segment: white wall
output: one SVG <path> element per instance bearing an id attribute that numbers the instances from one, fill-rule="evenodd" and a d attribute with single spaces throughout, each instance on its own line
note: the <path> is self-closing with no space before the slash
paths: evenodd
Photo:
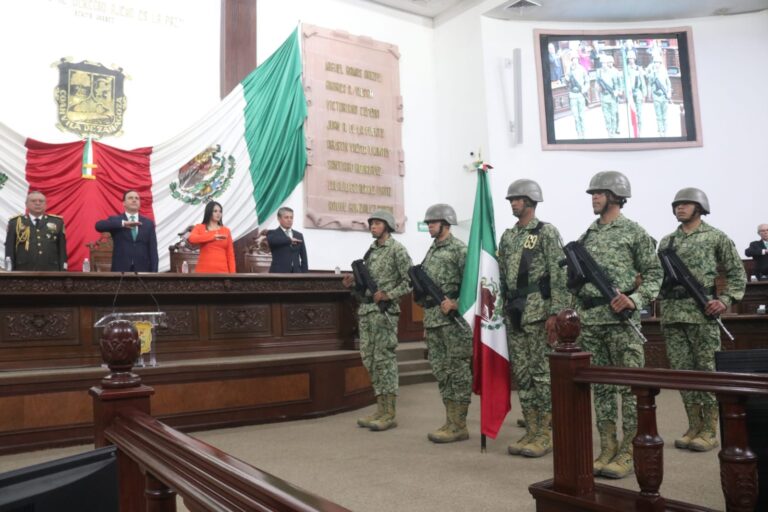
<path id="1" fill-rule="evenodd" d="M 374 4 L 352 0 L 295 0 L 288 2 L 281 0 L 259 0 L 257 16 L 257 51 L 259 61 L 264 60 L 284 39 L 286 34 L 295 27 L 298 21 L 331 29 L 343 30 L 354 35 L 363 35 L 398 46 L 400 54 L 400 87 L 404 103 L 403 146 L 405 157 L 405 210 L 407 221 L 405 233 L 395 235 L 398 240 L 405 244 L 414 260 L 421 261 L 431 241 L 427 232 L 417 232 L 416 221 L 422 219 L 426 208 L 439 200 L 434 177 L 435 159 L 438 152 L 437 141 L 437 113 L 441 108 L 436 99 L 434 40 L 431 24 L 420 17 L 406 14 Z M 303 184 L 284 203 L 295 210 L 295 227 L 303 232 L 307 245 L 310 269 L 349 269 L 352 260 L 362 257 L 372 240 L 368 233 L 362 232 L 310 229 L 303 229 Z M 271 228 L 278 224 L 273 217 L 262 227 Z"/>
<path id="2" fill-rule="evenodd" d="M 768 82 L 768 69 L 761 62 L 761 56 L 768 54 L 768 12 L 735 16 L 647 23 L 579 25 L 504 21 L 486 18 L 482 22 L 483 56 L 488 118 L 489 158 L 498 173 L 494 188 L 498 234 L 515 222 L 504 199 L 507 185 L 516 178 L 525 177 L 537 180 L 543 188 L 545 200 L 538 208 L 539 217 L 558 225 L 565 242 L 579 236 L 593 219 L 590 200 L 585 193 L 589 180 L 597 171 L 612 169 L 624 172 L 632 183 L 633 197 L 625 207 L 625 215 L 641 223 L 657 240 L 677 227 L 669 205 L 677 190 L 689 186 L 699 187 L 708 194 L 712 212 L 705 220 L 732 236 L 741 254 L 750 241 L 756 239 L 756 224 L 768 221 L 761 181 L 768 168 L 763 157 L 768 109 L 764 84 Z M 541 151 L 533 41 L 533 28 L 569 29 L 669 27 L 692 26 L 704 147 L 667 150 L 595 152 L 573 151 Z M 510 55 L 512 48 L 522 48 L 524 123 L 524 144 L 514 147 L 509 146 L 498 70 L 502 58 Z M 489 2 L 476 10 L 493 7 L 496 2 Z M 471 130 L 463 129 L 464 136 L 471 137 Z"/>
<path id="3" fill-rule="evenodd" d="M 161 2 L 150 0 L 25 0 L 0 3 L 0 18 L 3 22 L 0 38 L 3 58 L 0 85 L 0 120 L 22 135 L 47 142 L 71 142 L 80 139 L 76 134 L 58 131 L 54 91 L 59 79 L 58 69 L 51 65 L 64 56 L 77 63 L 84 60 L 100 63 L 111 68 L 121 67 L 129 77 L 124 86 L 127 102 L 122 136 L 105 138 L 103 142 L 125 149 L 155 145 L 163 142 L 194 123 L 219 101 L 219 40 L 220 0 L 165 0 Z"/>
<path id="4" fill-rule="evenodd" d="M 400 72 L 404 111 L 406 233 L 397 236 L 419 262 L 431 241 L 426 233 L 416 231 L 416 222 L 432 202 L 453 203 L 460 219 L 470 219 L 477 177 L 462 168 L 470 161 L 469 152 L 482 148 L 484 159 L 496 166 L 490 177 L 496 201 L 497 235 L 515 222 L 504 199 L 507 184 L 520 177 L 536 178 L 544 189 L 545 200 L 538 214 L 559 227 L 566 241 L 577 237 L 594 218 L 585 190 L 590 177 L 599 170 L 616 169 L 629 175 L 635 195 L 624 210 L 658 238 L 676 227 L 668 205 L 676 191 L 685 186 L 699 186 L 708 193 L 713 211 L 707 220 L 730 234 L 741 251 L 755 236 L 756 223 L 768 221 L 760 184 L 767 166 L 762 159 L 768 103 L 764 100 L 768 69 L 759 59 L 768 54 L 768 12 L 736 16 L 648 23 L 575 25 L 500 21 L 481 16 L 499 3 L 489 0 L 435 26 L 421 18 L 358 0 L 258 0 L 258 61 L 266 59 L 295 27 L 299 21 L 363 35 L 397 45 L 401 53 Z M 145 0 L 100 1 L 29 0 L 0 5 L 0 14 L 7 22 L 0 34 L 0 47 L 5 48 L 0 94 L 0 119 L 23 135 L 51 142 L 75 140 L 75 136 L 55 130 L 56 117 L 52 91 L 58 80 L 57 70 L 48 66 L 63 56 L 121 65 L 132 78 L 126 84 L 128 106 L 123 137 L 107 139 L 106 143 L 125 148 L 158 144 L 188 126 L 219 101 L 219 1 Z M 698 78 L 704 147 L 659 151 L 589 152 L 541 151 L 532 32 L 534 28 L 620 28 L 677 26 L 692 25 Z M 296 209 L 297 228 L 305 232 L 312 269 L 348 268 L 351 260 L 361 256 L 372 239 L 366 233 L 303 229 L 303 189 L 301 185 L 285 203 Z M 523 144 L 513 147 L 509 143 L 499 67 L 513 48 L 522 48 Z M 121 16 L 112 6 L 133 7 L 133 16 Z M 148 21 L 137 20 L 139 9 L 151 13 Z M 277 225 L 270 218 L 265 227 Z"/>

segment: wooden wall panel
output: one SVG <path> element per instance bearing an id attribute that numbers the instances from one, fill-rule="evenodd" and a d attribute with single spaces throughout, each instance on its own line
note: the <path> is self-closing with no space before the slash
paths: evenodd
<path id="1" fill-rule="evenodd" d="M 249 407 L 282 403 L 293 403 L 310 400 L 310 383 L 309 373 L 298 373 L 286 375 L 270 376 L 243 379 L 219 380 L 177 384 L 154 385 L 156 393 L 152 400 L 152 415 L 162 415 L 243 407 Z"/>

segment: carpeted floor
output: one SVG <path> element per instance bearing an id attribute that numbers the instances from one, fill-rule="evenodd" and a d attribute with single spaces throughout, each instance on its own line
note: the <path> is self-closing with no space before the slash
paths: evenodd
<path id="1" fill-rule="evenodd" d="M 398 428 L 385 432 L 374 432 L 355 426 L 356 418 L 369 412 L 368 408 L 319 419 L 200 432 L 192 435 L 257 467 L 353 510 L 363 512 L 420 511 L 535 511 L 535 505 L 528 491 L 529 484 L 552 478 L 552 456 L 535 459 L 508 456 L 506 446 L 524 433 L 513 424 L 519 416 L 519 406 L 514 396 L 513 409 L 497 440 L 488 439 L 488 453 L 479 453 L 479 405 L 476 398 L 470 409 L 469 423 L 471 436 L 469 441 L 445 445 L 435 445 L 427 440 L 426 433 L 442 424 L 444 415 L 436 383 L 402 386 L 398 407 Z M 663 495 L 720 510 L 725 509 L 720 484 L 717 451 L 698 453 L 676 450 L 671 443 L 686 427 L 679 393 L 663 390 L 657 399 L 659 431 L 665 442 Z M 89 445 L 0 457 L 0 472 L 87 450 Z M 638 489 L 635 478 L 631 477 L 610 484 Z"/>

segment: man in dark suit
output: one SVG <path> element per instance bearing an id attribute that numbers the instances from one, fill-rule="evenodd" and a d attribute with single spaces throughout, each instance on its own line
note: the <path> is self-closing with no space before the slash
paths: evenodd
<path id="1" fill-rule="evenodd" d="M 276 214 L 281 227 L 267 232 L 267 241 L 270 247 L 272 255 L 272 262 L 269 271 L 271 273 L 304 273 L 308 272 L 307 254 L 303 236 L 300 232 L 292 229 L 294 211 L 288 207 L 281 207 Z"/>
<path id="2" fill-rule="evenodd" d="M 137 191 L 129 190 L 124 193 L 123 202 L 125 210 L 124 214 L 109 217 L 96 223 L 95 227 L 98 232 L 109 232 L 113 241 L 113 250 L 111 270 L 115 272 L 158 272 L 158 256 L 155 226 L 152 220 L 139 214 L 140 202 L 140 197 Z"/>
<path id="3" fill-rule="evenodd" d="M 768 224 L 760 224 L 758 227 L 758 234 L 761 238 L 761 240 L 751 242 L 749 246 L 745 251 L 745 256 L 752 257 L 755 263 L 754 273 L 759 280 L 768 280 Z"/>
<path id="4" fill-rule="evenodd" d="M 9 220 L 5 246 L 5 254 L 10 260 L 12 270 L 25 271 L 62 271 L 67 269 L 67 258 L 66 243 L 63 219 L 59 216 L 46 213 L 46 198 L 41 192 L 33 191 L 28 194 L 26 201 L 27 214 L 15 216 Z"/>

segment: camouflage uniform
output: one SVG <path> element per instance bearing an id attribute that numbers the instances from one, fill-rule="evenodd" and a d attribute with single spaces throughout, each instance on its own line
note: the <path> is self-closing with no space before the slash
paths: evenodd
<path id="1" fill-rule="evenodd" d="M 443 401 L 453 401 L 459 403 L 469 403 L 471 399 L 472 373 L 471 365 L 472 349 L 472 335 L 467 327 L 460 326 L 448 316 L 442 313 L 439 304 L 435 304 L 430 297 L 423 301 L 424 311 L 424 324 L 430 364 L 437 380 Z M 435 240 L 428 251 L 422 264 L 425 271 L 446 296 L 454 300 L 458 298 L 462 280 L 467 250 L 467 245 L 450 234 L 444 241 Z"/>
<path id="2" fill-rule="evenodd" d="M 663 276 L 663 272 L 655 252 L 655 243 L 643 228 L 620 214 L 612 223 L 602 225 L 596 220 L 580 238 L 584 246 L 614 285 L 634 302 L 636 307 L 631 316 L 631 320 L 636 326 L 640 324 L 639 310 L 646 306 L 657 296 Z M 582 348 L 592 353 L 592 364 L 596 366 L 610 366 L 636 368 L 644 367 L 644 353 L 642 343 L 627 324 L 622 322 L 591 283 L 587 283 L 578 291 L 576 304 L 582 327 L 579 341 Z M 622 423 L 624 438 L 623 444 L 630 444 L 636 433 L 637 422 L 636 399 L 629 387 L 622 386 L 593 385 L 597 427 L 603 433 L 604 425 L 612 424 L 614 429 L 618 414 L 617 392 L 622 396 Z M 642 281 L 639 287 L 635 283 L 639 275 Z"/>
<path id="3" fill-rule="evenodd" d="M 355 292 L 361 303 L 358 309 L 361 355 L 363 363 L 370 375 L 375 395 L 389 394 L 396 395 L 398 390 L 398 370 L 395 352 L 398 343 L 397 336 L 397 326 L 400 312 L 399 301 L 402 296 L 410 292 L 410 282 L 408 278 L 408 271 L 413 262 L 404 246 L 390 236 L 382 246 L 375 240 L 365 257 L 365 262 L 371 276 L 380 290 L 386 293 L 392 301 L 387 313 L 391 324 L 381 312 L 368 291 L 365 295 Z"/>
<path id="4" fill-rule="evenodd" d="M 715 371 L 715 352 L 721 349 L 719 328 L 714 319 L 708 318 L 679 285 L 669 289 L 663 289 L 660 295 L 661 325 L 672 369 Z M 746 276 L 742 262 L 733 242 L 723 232 L 703 222 L 690 233 L 685 233 L 681 227 L 662 239 L 658 249 L 673 248 L 694 277 L 707 291 L 708 298 L 714 297 L 715 283 L 719 265 L 724 269 L 727 280 L 726 289 L 717 297 L 726 307 L 743 298 L 746 284 Z M 692 430 L 699 424 L 701 410 L 708 408 L 716 409 L 717 401 L 712 393 L 689 391 L 681 391 L 683 402 L 692 424 Z M 676 440 L 676 447 L 686 448 L 680 440 Z M 696 418 L 692 418 L 694 409 Z"/>
<path id="5" fill-rule="evenodd" d="M 530 233 L 542 223 L 535 216 L 525 227 L 515 226 L 505 231 L 501 238 L 498 251 L 501 286 L 504 297 L 517 288 L 518 272 L 523 251 L 525 245 L 535 251 L 529 269 L 528 285 L 535 285 L 548 274 L 550 283 L 551 298 L 543 298 L 541 291 L 535 291 L 528 296 L 520 323 L 521 327 L 516 329 L 509 315 L 505 314 L 506 331 L 510 357 L 513 367 L 513 375 L 523 410 L 537 411 L 542 414 L 551 412 L 549 356 L 550 350 L 544 325 L 546 319 L 568 306 L 570 298 L 565 289 L 565 270 L 558 265 L 563 256 L 561 239 L 558 230 L 551 224 L 544 224 L 537 235 Z"/>

